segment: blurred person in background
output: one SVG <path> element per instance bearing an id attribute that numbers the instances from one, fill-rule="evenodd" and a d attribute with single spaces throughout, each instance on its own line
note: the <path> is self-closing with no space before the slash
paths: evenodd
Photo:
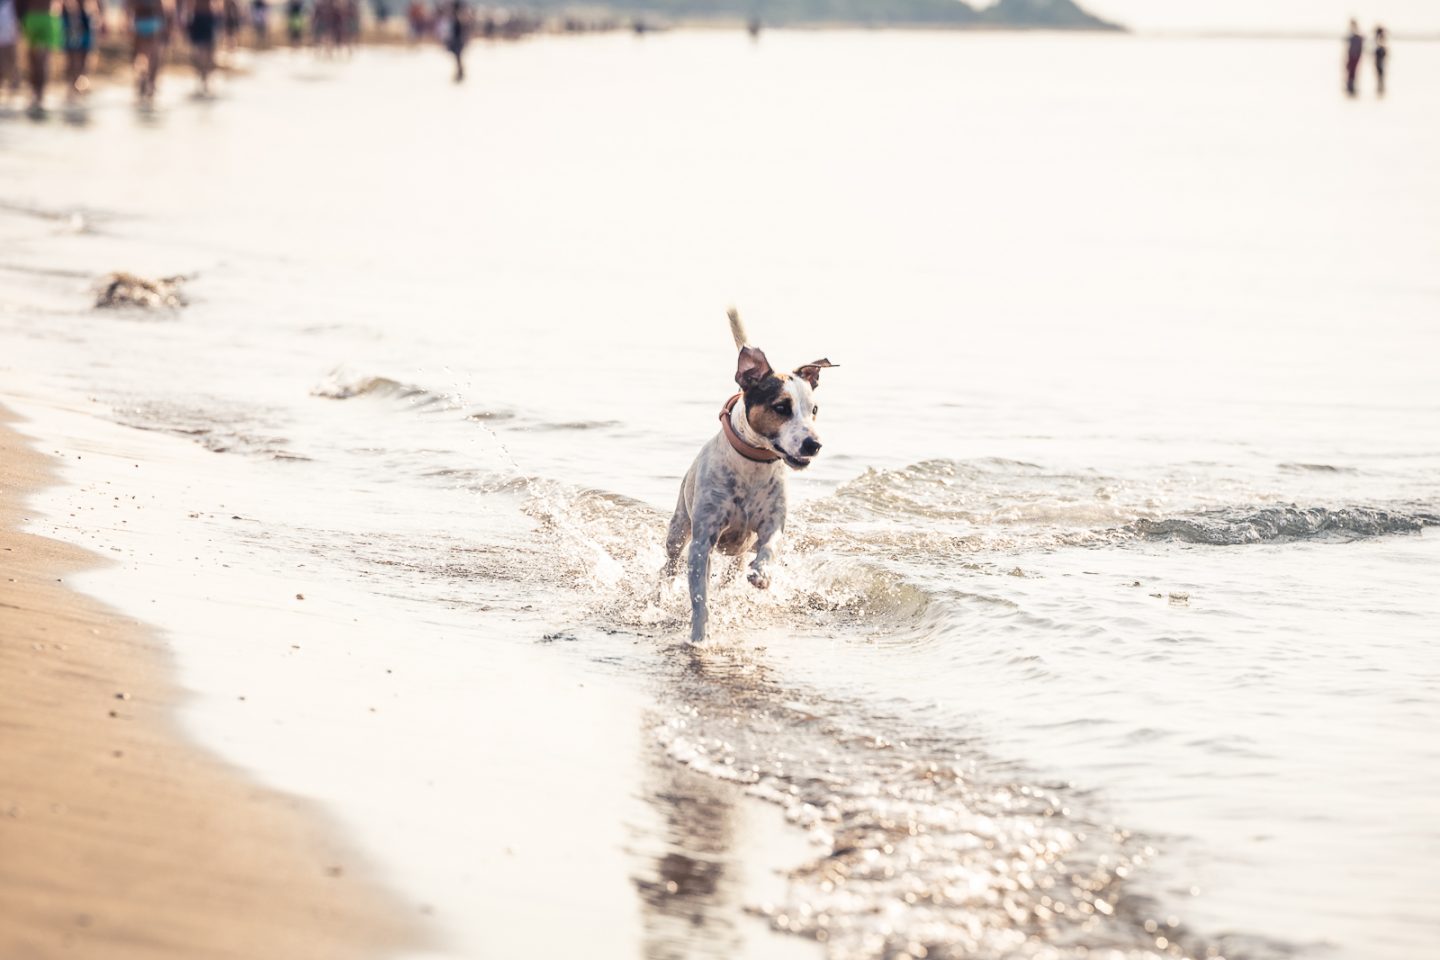
<path id="1" fill-rule="evenodd" d="M 191 49 L 191 60 L 196 69 L 200 83 L 198 94 L 202 97 L 210 96 L 210 76 L 215 68 L 215 47 L 220 21 L 216 8 L 216 0 L 190 0 L 185 20 L 185 30 Z"/>
<path id="2" fill-rule="evenodd" d="M 453 82 L 460 83 L 465 79 L 463 60 L 463 53 L 469 38 L 471 28 L 469 11 L 462 0 L 452 0 L 443 22 L 443 37 L 445 48 L 454 56 L 456 69 Z"/>
<path id="3" fill-rule="evenodd" d="M 312 40 L 322 52 L 333 53 L 339 41 L 341 11 L 339 7 L 339 0 L 315 0 L 311 20 Z"/>
<path id="4" fill-rule="evenodd" d="M 168 0 L 129 0 L 128 6 L 133 42 L 132 63 L 136 76 L 138 101 L 143 109 L 153 106 L 158 78 L 172 22 Z"/>
<path id="5" fill-rule="evenodd" d="M 1363 58 L 1364 44 L 1364 37 L 1360 34 L 1358 23 L 1355 19 L 1351 19 L 1347 41 L 1347 49 L 1345 62 L 1346 80 L 1346 93 L 1352 97 L 1357 94 L 1357 71 Z"/>
<path id="6" fill-rule="evenodd" d="M 89 91 L 90 83 L 88 75 L 89 66 L 95 46 L 96 33 L 105 34 L 104 8 L 98 0 L 63 0 L 61 11 L 68 88 L 67 97 L 72 102 Z"/>
<path id="7" fill-rule="evenodd" d="M 54 0 L 15 0 L 21 32 L 26 44 L 26 66 L 31 95 L 29 111 L 32 116 L 40 116 L 44 114 L 43 100 L 50 67 L 50 52 L 61 48 L 63 41 L 61 23 Z"/>
<path id="8" fill-rule="evenodd" d="M 412 44 L 421 40 L 427 34 L 427 16 L 422 0 L 410 0 L 407 9 L 407 18 Z"/>
<path id="9" fill-rule="evenodd" d="M 310 12 L 310 38 L 312 43 L 322 47 L 328 32 L 328 22 L 333 0 L 313 0 Z"/>
<path id="10" fill-rule="evenodd" d="M 1379 95 L 1383 96 L 1386 91 L 1386 70 L 1388 55 L 1387 37 L 1384 27 L 1377 25 L 1374 36 L 1374 59 L 1378 86 L 1377 90 Z"/>
<path id="11" fill-rule="evenodd" d="M 222 23 L 226 50 L 231 51 L 236 50 L 242 18 L 239 0 L 223 0 L 221 8 Z"/>
<path id="12" fill-rule="evenodd" d="M 305 11 L 304 0 L 286 0 L 286 26 L 289 43 L 293 48 L 302 45 L 305 31 Z"/>
<path id="13" fill-rule="evenodd" d="M 353 52 L 353 48 L 359 41 L 361 30 L 362 20 L 361 5 L 359 0 L 341 0 L 341 12 L 342 46 L 347 55 Z"/>
<path id="14" fill-rule="evenodd" d="M 252 0 L 250 10 L 250 21 L 252 30 L 254 34 L 256 47 L 263 49 L 268 46 L 268 24 L 269 6 L 267 0 Z"/>
<path id="15" fill-rule="evenodd" d="M 0 105 L 5 104 L 10 99 L 18 95 L 21 82 L 18 45 L 20 28 L 18 15 L 14 0 L 0 0 Z"/>

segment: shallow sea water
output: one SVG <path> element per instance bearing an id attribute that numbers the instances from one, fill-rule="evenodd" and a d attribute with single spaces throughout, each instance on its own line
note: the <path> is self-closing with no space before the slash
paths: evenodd
<path id="1" fill-rule="evenodd" d="M 354 643 L 426 664 L 395 696 L 431 699 L 406 730 L 468 730 L 465 684 L 489 644 L 499 672 L 553 662 L 557 676 L 605 679 L 645 705 L 621 752 L 681 843 L 632 877 L 649 956 L 760 955 L 765 942 L 730 938 L 739 914 L 818 940 L 831 958 L 1163 956 L 1415 958 L 1436 943 L 1440 704 L 1440 378 L 1440 181 L 1440 44 L 1396 44 L 1390 98 L 1339 96 L 1335 45 L 1312 42 L 837 32 L 555 39 L 471 51 L 469 86 L 450 88 L 438 53 L 367 52 L 346 63 L 273 55 L 209 104 L 182 99 L 190 78 L 171 77 L 159 116 L 138 119 L 115 90 L 100 96 L 87 125 L 0 123 L 0 370 L 13 392 L 154 435 L 182 437 L 218 459 L 169 457 L 149 485 L 195 501 L 196 542 L 256 577 L 301 565 L 379 627 Z M 722 312 L 732 302 L 776 363 L 834 359 L 819 392 L 825 453 L 794 477 L 787 563 L 763 595 L 722 566 L 712 601 L 716 641 L 699 654 L 684 648 L 684 592 L 655 578 L 675 488 L 732 387 L 733 355 Z M 767 897 L 741 903 L 720 876 L 739 816 L 705 782 L 740 783 L 806 832 L 810 857 Z M 112 269 L 191 276 L 182 312 L 89 311 L 90 279 Z M 395 840 L 410 821 L 347 813 L 400 878 L 437 889 L 456 879 L 441 846 Z M 238 733 L 230 749 L 262 774 L 301 784 L 303 761 L 260 760 Z M 486 782 L 458 778 L 434 820 L 455 823 Z M 453 956 L 484 942 L 485 916 L 455 911 Z M 236 575 L 208 569 L 212 594 Z"/>

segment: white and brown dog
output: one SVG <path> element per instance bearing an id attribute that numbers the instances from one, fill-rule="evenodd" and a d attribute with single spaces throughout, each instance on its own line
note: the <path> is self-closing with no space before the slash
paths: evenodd
<path id="1" fill-rule="evenodd" d="M 822 447 L 814 423 L 819 410 L 813 399 L 822 368 L 837 366 L 824 359 L 800 366 L 792 373 L 776 373 L 761 350 L 749 344 L 737 313 L 732 308 L 728 317 L 739 354 L 735 379 L 742 391 L 729 399 L 720 412 L 721 430 L 703 447 L 684 478 L 667 537 L 665 576 L 677 574 L 681 553 L 688 540 L 688 583 L 692 612 L 691 643 L 705 640 L 708 615 L 707 600 L 711 551 L 717 548 L 728 555 L 739 555 L 752 547 L 756 550 L 747 579 L 760 590 L 769 587 L 769 566 L 774 557 L 775 539 L 783 530 L 786 514 L 785 465 L 797 470 L 806 468 Z"/>

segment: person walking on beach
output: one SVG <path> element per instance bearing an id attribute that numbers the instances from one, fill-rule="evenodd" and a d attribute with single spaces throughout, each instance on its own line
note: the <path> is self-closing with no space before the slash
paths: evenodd
<path id="1" fill-rule="evenodd" d="M 143 109 L 153 106 L 166 41 L 170 32 L 171 18 L 167 0 L 128 0 L 133 42 L 132 64 L 136 77 L 138 102 Z"/>
<path id="2" fill-rule="evenodd" d="M 304 0 L 286 0 L 286 27 L 289 44 L 293 47 L 297 47 L 302 44 L 305 30 L 305 9 Z"/>
<path id="3" fill-rule="evenodd" d="M 1388 52 L 1386 32 L 1383 26 L 1376 26 L 1374 37 L 1374 58 L 1377 80 L 1377 91 L 1379 96 L 1384 96 L 1386 91 L 1386 68 L 1388 56 Z"/>
<path id="4" fill-rule="evenodd" d="M 455 58 L 456 71 L 454 77 L 454 83 L 462 83 L 465 78 L 463 59 L 464 49 L 468 41 L 471 27 L 468 10 L 462 0 L 452 0 L 444 25 L 444 33 L 445 47 Z"/>
<path id="5" fill-rule="evenodd" d="M 1358 22 L 1352 18 L 1350 22 L 1350 31 L 1347 40 L 1347 50 L 1345 63 L 1346 79 L 1346 91 L 1348 95 L 1353 97 L 1357 95 L 1357 73 L 1363 57 L 1364 45 L 1364 39 L 1359 30 Z"/>
<path id="6" fill-rule="evenodd" d="M 61 49 L 62 42 L 61 23 L 54 0 L 15 0 L 21 31 L 26 43 L 26 56 L 27 76 L 31 93 L 29 112 L 32 116 L 44 116 L 44 91 L 49 75 L 51 51 Z"/>
<path id="7" fill-rule="evenodd" d="M 18 15 L 16 9 L 15 0 L 0 0 L 0 105 L 5 104 L 10 98 L 18 95 L 21 83 L 18 46 L 20 31 Z"/>
<path id="8" fill-rule="evenodd" d="M 88 75 L 89 65 L 95 45 L 95 34 L 104 32 L 104 10 L 99 0 L 63 0 L 61 14 L 66 64 L 66 76 L 68 84 L 67 98 L 73 102 L 88 92 L 90 85 Z"/>
<path id="9" fill-rule="evenodd" d="M 190 0 L 190 6 L 185 20 L 187 37 L 190 43 L 192 62 L 197 71 L 200 83 L 198 94 L 202 97 L 210 97 L 210 76 L 215 68 L 215 48 L 219 21 L 214 0 Z"/>
<path id="10" fill-rule="evenodd" d="M 241 9 L 238 0 L 223 0 L 221 7 L 221 20 L 226 50 L 234 52 L 238 45 L 238 38 L 242 23 Z"/>
<path id="11" fill-rule="evenodd" d="M 339 42 L 340 24 L 339 0 L 315 0 L 311 21 L 312 41 L 322 53 L 330 54 L 335 52 Z"/>
<path id="12" fill-rule="evenodd" d="M 251 26 L 255 37 L 255 45 L 262 50 L 268 46 L 268 22 L 269 8 L 267 0 L 252 0 L 250 11 Z"/>
<path id="13" fill-rule="evenodd" d="M 358 0 L 344 0 L 342 9 L 343 15 L 343 45 L 347 55 L 353 53 L 353 49 L 359 42 L 362 25 L 361 5 Z"/>

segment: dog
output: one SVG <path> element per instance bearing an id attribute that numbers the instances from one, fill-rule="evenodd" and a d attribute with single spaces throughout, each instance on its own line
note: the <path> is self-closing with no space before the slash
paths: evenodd
<path id="1" fill-rule="evenodd" d="M 735 379 L 741 391 L 727 400 L 720 413 L 721 430 L 702 448 L 684 478 L 666 540 L 665 576 L 672 577 L 679 571 L 681 553 L 688 541 L 688 584 L 691 607 L 691 644 L 703 643 L 707 632 L 710 559 L 713 549 L 737 557 L 753 547 L 755 553 L 747 580 L 758 589 L 768 589 L 777 536 L 783 531 L 786 515 L 785 466 L 798 471 L 806 468 L 822 447 L 816 428 L 817 407 L 814 398 L 822 369 L 838 366 L 825 358 L 800 366 L 791 373 L 776 373 L 761 349 L 751 346 L 736 310 L 727 313 L 738 354 Z"/>

